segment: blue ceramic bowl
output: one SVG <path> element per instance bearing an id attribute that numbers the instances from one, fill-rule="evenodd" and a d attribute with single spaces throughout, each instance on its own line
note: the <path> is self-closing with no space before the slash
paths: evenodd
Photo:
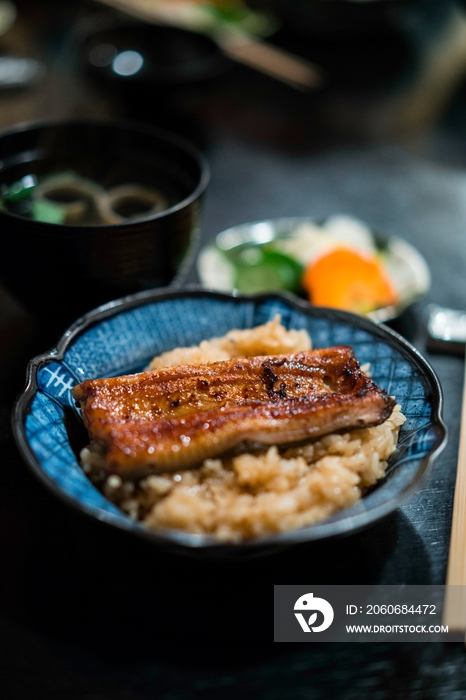
<path id="1" fill-rule="evenodd" d="M 16 440 L 23 456 L 35 474 L 51 491 L 73 507 L 105 523 L 158 543 L 198 552 L 245 552 L 253 549 L 322 539 L 352 533 L 373 523 L 394 510 L 418 489 L 446 442 L 446 430 L 441 417 L 442 393 L 436 375 L 417 350 L 395 332 L 361 317 L 340 311 L 310 306 L 290 296 L 270 294 L 253 297 L 238 297 L 192 288 L 177 291 L 160 290 L 138 293 L 103 306 L 81 318 L 65 333 L 55 349 L 31 360 L 28 368 L 26 388 L 15 404 L 13 421 Z M 77 453 L 88 441 L 71 393 L 71 387 L 85 379 L 138 372 L 146 367 L 152 357 L 173 347 L 197 344 L 203 339 L 222 335 L 234 328 L 249 328 L 271 320 L 278 313 L 287 327 L 308 330 L 316 348 L 340 344 L 351 345 L 361 363 L 370 362 L 373 380 L 398 400 L 407 419 L 401 430 L 398 448 L 390 459 L 386 477 L 355 505 L 311 526 L 231 545 L 220 544 L 210 536 L 195 535 L 175 530 L 151 531 L 132 521 L 94 487 L 79 466 Z"/>

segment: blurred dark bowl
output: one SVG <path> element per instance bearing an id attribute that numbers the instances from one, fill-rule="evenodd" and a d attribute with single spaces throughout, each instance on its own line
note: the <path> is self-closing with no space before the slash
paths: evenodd
<path id="1" fill-rule="evenodd" d="M 279 20 L 281 29 L 272 39 L 281 47 L 304 57 L 322 67 L 327 76 L 327 87 L 360 88 L 377 92 L 386 88 L 391 90 L 404 89 L 413 82 L 424 64 L 424 55 L 427 47 L 437 41 L 457 10 L 455 0 L 378 0 L 358 2 L 354 0 L 249 0 L 248 4 L 259 10 L 267 8 L 275 13 Z"/>
<path id="2" fill-rule="evenodd" d="M 156 86 L 162 90 L 187 86 L 209 80 L 223 74 L 232 66 L 232 62 L 222 53 L 215 42 L 207 36 L 175 27 L 156 25 L 134 21 L 114 13 L 104 13 L 85 18 L 75 29 L 75 33 L 79 49 L 81 64 L 86 72 L 114 89 L 127 93 L 134 92 L 150 86 Z"/>
<path id="3" fill-rule="evenodd" d="M 354 38 L 371 37 L 378 34 L 384 34 L 393 28 L 400 21 L 401 13 L 411 10 L 422 12 L 436 4 L 443 4 L 433 0 L 377 0 L 357 2 L 353 0 L 249 0 L 248 4 L 259 9 L 267 8 L 274 11 L 282 23 L 300 33 L 323 36 L 328 38 L 350 36 Z"/>
<path id="4" fill-rule="evenodd" d="M 133 182 L 164 191 L 168 197 L 168 208 L 158 213 L 114 224 L 80 225 L 46 223 L 0 210 L 0 279 L 16 298 L 36 314 L 64 322 L 114 298 L 141 290 L 181 283 L 195 254 L 199 235 L 202 198 L 209 180 L 209 168 L 202 154 L 187 141 L 164 131 L 128 122 L 84 120 L 21 125 L 14 130 L 0 134 L 0 188 L 31 174 L 40 178 L 46 174 L 72 170 L 99 183 L 106 189 Z"/>

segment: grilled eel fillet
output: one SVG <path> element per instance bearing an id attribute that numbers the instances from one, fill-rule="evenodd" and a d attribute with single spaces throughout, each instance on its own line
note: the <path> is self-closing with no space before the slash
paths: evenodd
<path id="1" fill-rule="evenodd" d="M 362 371 L 350 347 L 338 346 L 332 348 L 301 352 L 288 355 L 249 357 L 195 366 L 184 365 L 153 370 L 133 375 L 85 381 L 73 389 L 73 396 L 81 404 L 84 423 L 89 432 L 92 448 L 102 454 L 102 466 L 108 474 L 114 473 L 125 479 L 163 471 L 173 471 L 193 466 L 208 458 L 213 458 L 244 442 L 253 441 L 267 445 L 298 442 L 340 430 L 373 426 L 382 423 L 391 413 L 396 402 L 373 383 Z"/>

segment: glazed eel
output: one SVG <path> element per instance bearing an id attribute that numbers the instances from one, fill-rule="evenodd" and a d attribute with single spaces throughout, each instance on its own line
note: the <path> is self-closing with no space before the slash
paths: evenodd
<path id="1" fill-rule="evenodd" d="M 266 445 L 295 443 L 337 431 L 374 426 L 389 418 L 396 401 L 381 390 L 364 374 L 350 347 L 338 346 L 330 348 L 305 351 L 288 355 L 249 357 L 194 366 L 185 365 L 152 370 L 136 374 L 104 379 L 87 380 L 74 388 L 73 396 L 81 405 L 83 419 L 91 440 L 91 449 L 100 454 L 102 467 L 109 474 L 117 474 L 124 479 L 192 467 L 207 458 L 214 458 L 243 443 L 255 442 Z"/>

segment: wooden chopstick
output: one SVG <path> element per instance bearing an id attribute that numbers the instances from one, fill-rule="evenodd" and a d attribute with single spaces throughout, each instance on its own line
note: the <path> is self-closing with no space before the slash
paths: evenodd
<path id="1" fill-rule="evenodd" d="M 446 584 L 446 590 L 443 617 L 443 623 L 451 629 L 466 632 L 466 356 L 461 415 L 460 438 L 453 511 L 452 526 Z"/>
<path id="2" fill-rule="evenodd" d="M 218 44 L 225 55 L 254 69 L 260 71 L 293 87 L 305 91 L 320 87 L 324 80 L 322 72 L 319 68 L 307 60 L 299 58 L 271 44 L 249 37 L 241 36 L 238 40 L 227 36 L 219 39 Z"/>

